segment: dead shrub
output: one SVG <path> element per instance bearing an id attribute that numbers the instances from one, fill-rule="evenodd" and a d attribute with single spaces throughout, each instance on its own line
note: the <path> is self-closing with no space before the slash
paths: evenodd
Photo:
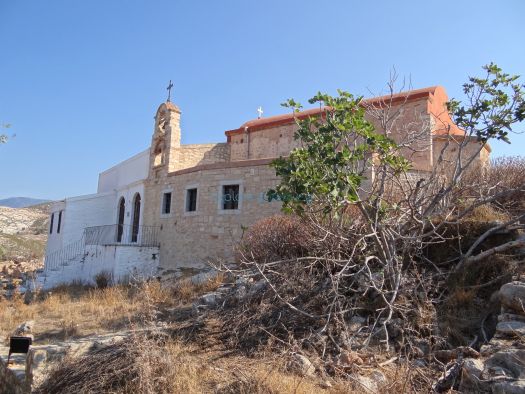
<path id="1" fill-rule="evenodd" d="M 492 193 L 496 193 L 511 190 L 515 190 L 513 193 L 507 194 L 496 199 L 494 205 L 500 208 L 517 214 L 525 212 L 525 156 L 508 156 L 506 157 L 499 157 L 492 160 L 487 171 L 487 188 L 493 188 Z"/>
<path id="2" fill-rule="evenodd" d="M 309 247 L 309 228 L 305 223 L 295 216 L 276 215 L 257 222 L 246 232 L 239 248 L 239 259 L 244 260 L 255 261 L 261 263 L 289 259 L 305 255 Z"/>
<path id="3" fill-rule="evenodd" d="M 437 316 L 440 328 L 451 344 L 459 346 L 471 343 L 477 338 L 482 342 L 489 340 L 494 334 L 500 307 L 498 301 L 493 296 L 503 284 L 508 283 L 518 271 L 519 264 L 513 260 L 511 256 L 495 255 L 472 266 L 461 270 L 448 278 L 446 285 L 448 294 L 438 306 L 437 311 Z"/>
<path id="4" fill-rule="evenodd" d="M 489 206 L 484 206 L 476 209 L 459 223 L 447 223 L 443 225 L 440 231 L 440 239 L 436 238 L 424 248 L 423 253 L 427 259 L 438 265 L 449 265 L 459 259 L 462 253 L 465 253 L 481 235 L 494 226 L 494 222 L 507 220 L 507 214 Z M 495 233 L 485 240 L 475 251 L 475 253 L 479 252 L 482 248 L 486 250 L 490 248 L 514 240 L 518 235 L 518 231 L 512 231 Z M 436 226 L 440 224 L 441 220 L 436 220 L 432 223 Z"/>
<path id="5" fill-rule="evenodd" d="M 494 205 L 482 205 L 475 208 L 466 216 L 466 220 L 482 223 L 500 222 L 504 222 L 509 221 L 510 217 L 508 213 L 500 209 Z"/>
<path id="6" fill-rule="evenodd" d="M 94 278 L 96 285 L 97 288 L 102 289 L 106 288 L 112 285 L 113 283 L 113 276 L 111 272 L 107 271 L 101 271 Z"/>
<path id="7" fill-rule="evenodd" d="M 143 383 L 141 379 L 142 375 L 139 349 L 124 343 L 118 343 L 91 352 L 80 358 L 66 358 L 49 373 L 46 379 L 35 391 L 40 394 L 63 393 L 79 392 L 88 393 L 117 392 L 121 393 L 144 392 L 138 390 Z M 160 358 L 158 366 L 162 365 Z M 156 392 L 168 392 L 160 390 Z M 150 383 L 155 385 L 155 381 Z"/>

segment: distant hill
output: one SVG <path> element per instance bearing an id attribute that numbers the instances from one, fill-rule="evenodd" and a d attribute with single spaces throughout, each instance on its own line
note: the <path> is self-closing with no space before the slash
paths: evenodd
<path id="1" fill-rule="evenodd" d="M 39 260 L 43 257 L 45 248 L 49 225 L 49 203 L 23 208 L 0 207 L 0 262 L 9 260 L 16 261 L 28 261 Z"/>
<path id="2" fill-rule="evenodd" d="M 49 202 L 49 200 L 32 198 L 26 197 L 10 197 L 12 198 L 0 199 L 0 206 L 15 208 L 23 208 L 35 205 L 44 203 Z"/>

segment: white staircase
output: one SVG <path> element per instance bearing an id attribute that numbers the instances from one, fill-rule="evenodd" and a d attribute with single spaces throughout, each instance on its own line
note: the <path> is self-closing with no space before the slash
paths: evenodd
<path id="1" fill-rule="evenodd" d="M 43 289 L 51 288 L 63 283 L 67 283 L 73 281 L 78 276 L 79 270 L 82 270 L 83 263 L 85 256 L 85 238 L 83 234 L 81 239 L 74 242 L 56 251 L 47 254 L 44 261 L 44 269 L 36 274 L 35 283 L 30 286 L 32 287 Z"/>

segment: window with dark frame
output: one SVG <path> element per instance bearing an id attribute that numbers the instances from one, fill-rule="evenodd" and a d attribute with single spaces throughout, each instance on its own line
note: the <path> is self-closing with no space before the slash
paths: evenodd
<path id="1" fill-rule="evenodd" d="M 170 192 L 168 192 L 163 194 L 162 211 L 163 214 L 169 214 L 171 211 L 171 205 L 172 193 Z"/>
<path id="2" fill-rule="evenodd" d="M 239 184 L 234 184 L 232 185 L 223 185 L 222 202 L 222 206 L 223 210 L 237 210 L 239 201 Z"/>
<path id="3" fill-rule="evenodd" d="M 193 188 L 191 189 L 187 189 L 186 194 L 186 211 L 189 212 L 195 212 L 197 209 L 197 188 Z"/>
<path id="4" fill-rule="evenodd" d="M 54 213 L 51 214 L 50 222 L 50 226 L 49 233 L 52 234 L 53 232 L 54 217 Z"/>
<path id="5" fill-rule="evenodd" d="M 62 212 L 64 211 L 60 211 L 59 213 L 58 220 L 57 229 L 57 233 L 60 233 L 61 228 L 62 216 Z"/>

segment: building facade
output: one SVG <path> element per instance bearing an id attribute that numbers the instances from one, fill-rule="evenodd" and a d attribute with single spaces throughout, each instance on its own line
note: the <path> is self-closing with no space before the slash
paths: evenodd
<path id="1" fill-rule="evenodd" d="M 136 275 L 148 276 L 165 274 L 184 275 L 206 270 L 211 260 L 231 260 L 244 231 L 257 221 L 280 212 L 281 205 L 278 201 L 268 202 L 265 193 L 279 182 L 275 172 L 269 165 L 273 159 L 285 156 L 301 143 L 293 137 L 297 128 L 296 119 L 320 115 L 322 108 L 252 120 L 235 129 L 227 131 L 224 143 L 188 145 L 181 145 L 180 108 L 168 101 L 160 105 L 156 113 L 150 148 L 100 174 L 97 194 L 66 199 L 53 204 L 51 226 L 44 271 L 40 275 L 39 283 L 46 287 L 73 280 L 91 281 L 98 271 L 110 272 L 116 281 Z M 389 132 L 394 140 L 401 141 L 411 133 L 419 133 L 417 146 L 408 146 L 403 154 L 411 160 L 413 171 L 424 173 L 432 170 L 444 144 L 452 135 L 460 139 L 463 134 L 451 121 L 445 109 L 447 94 L 440 86 L 410 91 L 392 96 L 371 98 L 364 101 L 368 116 L 379 132 L 384 131 L 372 115 L 385 104 L 398 111 L 397 126 Z M 489 154 L 488 146 L 479 153 L 479 163 L 485 163 Z M 76 243 L 80 251 L 68 253 L 63 251 Z M 477 149 L 478 143 L 472 142 L 468 149 Z"/>

